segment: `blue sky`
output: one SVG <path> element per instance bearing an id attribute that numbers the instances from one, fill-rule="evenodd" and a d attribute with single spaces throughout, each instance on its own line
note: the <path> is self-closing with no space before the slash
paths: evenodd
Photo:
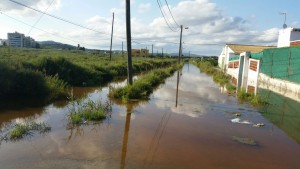
<path id="1" fill-rule="evenodd" d="M 297 9 L 300 5 L 299 0 L 207 0 L 169 0 L 170 9 L 177 23 L 190 28 L 183 31 L 183 43 L 184 52 L 189 52 L 204 55 L 218 55 L 221 51 L 222 46 L 228 43 L 253 44 L 260 45 L 276 45 L 278 33 L 282 26 L 285 17 L 278 12 L 287 12 L 287 25 L 293 27 L 300 27 L 300 16 Z M 48 7 L 47 13 L 51 14 L 93 29 L 98 32 L 91 31 L 77 26 L 69 24 L 45 15 L 37 22 L 42 14 L 16 4 L 8 0 L 1 0 L 0 7 L 1 12 L 0 17 L 1 24 L 0 31 L 0 39 L 6 39 L 7 33 L 17 31 L 32 37 L 38 41 L 51 40 L 74 45 L 80 44 L 86 48 L 109 49 L 111 26 L 112 12 L 115 12 L 115 25 L 113 45 L 113 49 L 121 49 L 122 40 L 125 43 L 126 32 L 125 27 L 125 0 L 114 0 L 110 1 L 100 0 L 14 0 L 45 12 Z M 174 32 L 169 29 L 164 20 L 158 6 L 157 1 L 135 0 L 131 0 L 131 7 L 133 48 L 146 48 L 150 49 L 152 44 L 154 45 L 154 52 L 161 51 L 163 47 L 164 52 L 173 53 L 178 52 L 179 32 Z M 178 31 L 178 27 L 173 20 L 166 5 L 165 0 L 160 0 L 173 28 Z M 37 21 L 36 28 L 31 29 L 30 25 L 34 25 Z"/>

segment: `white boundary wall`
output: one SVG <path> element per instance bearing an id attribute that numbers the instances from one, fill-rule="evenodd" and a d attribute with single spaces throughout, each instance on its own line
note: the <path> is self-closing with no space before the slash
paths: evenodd
<path id="1" fill-rule="evenodd" d="M 274 92 L 284 96 L 300 102 L 300 85 L 295 83 L 279 79 L 272 78 L 262 73 L 259 73 L 258 82 L 258 87 L 261 88 L 273 91 Z"/>

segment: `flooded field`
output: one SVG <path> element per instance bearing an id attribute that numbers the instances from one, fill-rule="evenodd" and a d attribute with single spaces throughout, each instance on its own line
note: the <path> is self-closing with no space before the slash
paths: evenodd
<path id="1" fill-rule="evenodd" d="M 43 107 L 37 106 L 32 103 L 24 105 L 17 103 L 1 104 L 0 113 L 0 124 L 2 128 L 12 122 L 32 121 L 47 122 L 52 128 L 50 132 L 42 134 L 34 134 L 19 141 L 2 141 L 0 145 L 0 169 L 39 168 L 67 168 L 90 169 L 97 168 L 114 169 L 118 168 L 137 169 L 145 168 L 174 169 L 248 169 L 259 168 L 282 169 L 295 169 L 300 167 L 300 118 L 299 103 L 264 90 L 259 91 L 264 95 L 268 95 L 271 104 L 259 110 L 248 105 L 239 103 L 235 97 L 222 93 L 218 85 L 213 82 L 212 78 L 201 72 L 195 66 L 186 64 L 181 71 L 176 73 L 154 91 L 149 100 L 125 105 L 115 104 L 112 100 L 112 111 L 108 118 L 100 123 L 83 125 L 75 128 L 69 128 L 67 115 L 75 104 L 71 101 L 61 101 Z M 101 88 L 74 88 L 74 97 L 82 99 L 106 102 L 109 91 L 109 87 Z M 108 86 L 115 86 L 122 85 L 122 83 L 112 83 Z"/>

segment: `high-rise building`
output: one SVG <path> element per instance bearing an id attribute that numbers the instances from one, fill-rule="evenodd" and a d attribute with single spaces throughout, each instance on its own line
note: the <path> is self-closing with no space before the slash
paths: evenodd
<path id="1" fill-rule="evenodd" d="M 35 48 L 36 46 L 36 42 L 33 38 L 29 37 L 25 37 L 25 35 L 21 33 L 15 32 L 13 33 L 8 33 L 7 36 L 8 46 L 23 48 L 23 47 L 28 48 Z"/>

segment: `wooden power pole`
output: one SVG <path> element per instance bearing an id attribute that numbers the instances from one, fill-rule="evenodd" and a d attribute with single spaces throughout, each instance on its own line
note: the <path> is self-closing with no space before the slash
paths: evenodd
<path id="1" fill-rule="evenodd" d="M 128 63 L 128 82 L 131 86 L 133 83 L 133 78 L 132 61 L 131 40 L 131 22 L 130 5 L 130 0 L 126 0 L 126 26 L 127 42 L 127 47 Z"/>
<path id="2" fill-rule="evenodd" d="M 123 40 L 122 42 L 122 57 L 124 57 L 124 53 L 123 44 Z"/>
<path id="3" fill-rule="evenodd" d="M 180 63 L 180 59 L 182 55 L 182 31 L 183 27 L 181 24 L 180 29 L 181 27 L 180 38 L 179 50 L 178 63 L 179 65 Z"/>
<path id="4" fill-rule="evenodd" d="M 153 43 L 152 46 L 152 57 L 154 57 L 153 52 Z"/>
<path id="5" fill-rule="evenodd" d="M 112 44 L 113 38 L 114 24 L 114 13 L 113 11 L 112 25 L 111 37 L 110 50 L 110 62 L 112 59 Z"/>

